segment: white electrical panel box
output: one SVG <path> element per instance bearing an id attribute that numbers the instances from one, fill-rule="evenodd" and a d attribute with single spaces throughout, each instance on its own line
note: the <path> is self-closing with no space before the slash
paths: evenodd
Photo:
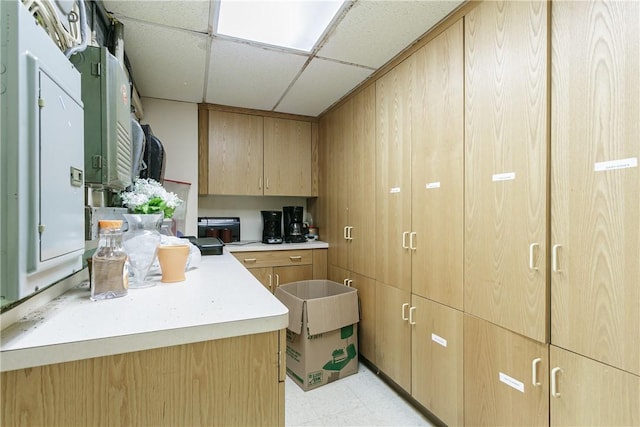
<path id="1" fill-rule="evenodd" d="M 3 306 L 26 297 L 80 270 L 84 251 L 84 117 L 81 99 L 81 78 L 79 73 L 19 0 L 0 0 L 1 30 L 1 76 L 2 115 L 0 121 L 2 141 L 0 191 L 1 226 L 0 231 L 0 299 Z"/>

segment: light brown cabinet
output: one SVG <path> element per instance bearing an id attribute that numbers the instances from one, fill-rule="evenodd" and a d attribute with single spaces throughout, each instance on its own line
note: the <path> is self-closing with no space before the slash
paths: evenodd
<path id="1" fill-rule="evenodd" d="M 550 349 L 551 383 L 551 394 L 550 405 L 552 426 L 636 426 L 640 424 L 640 377 L 590 359 L 586 357 L 558 348 L 552 345 Z"/>
<path id="2" fill-rule="evenodd" d="M 481 426 L 549 426 L 549 374 L 548 345 L 530 339 L 471 315 L 464 314 L 464 420 L 468 425 Z"/>
<path id="3" fill-rule="evenodd" d="M 412 357 L 412 368 L 411 395 L 419 402 L 428 409 L 448 426 L 460 426 L 464 425 L 463 385 L 463 312 L 416 295 L 412 295 L 412 301 L 408 319 L 412 329 L 411 349 Z"/>
<path id="4" fill-rule="evenodd" d="M 254 251 L 250 252 L 234 252 L 233 255 L 268 289 L 273 293 L 277 287 L 283 284 L 303 280 L 322 279 L 326 278 L 326 249 L 308 249 L 306 250 Z"/>
<path id="5" fill-rule="evenodd" d="M 208 109 L 206 105 L 201 105 L 199 115 L 199 194 L 204 195 L 272 195 L 305 197 L 317 195 L 317 190 L 314 186 L 314 176 L 317 172 L 313 154 L 313 123 L 309 121 L 258 115 L 254 113 Z"/>
<path id="6" fill-rule="evenodd" d="M 541 342 L 547 342 L 548 317 L 547 266 L 547 235 L 548 77 L 547 52 L 549 3 L 545 1 L 518 2 L 504 1 L 484 1 L 465 15 L 465 164 L 464 311 Z"/>
<path id="7" fill-rule="evenodd" d="M 559 2 L 552 5 L 552 137 L 551 174 L 552 204 L 551 326 L 552 344 L 635 374 L 640 375 L 640 192 L 640 170 L 637 164 L 640 153 L 640 44 L 640 4 L 636 2 Z"/>
<path id="8" fill-rule="evenodd" d="M 327 199 L 327 224 L 325 228 L 330 246 L 328 263 L 368 277 L 373 277 L 375 258 L 372 250 L 376 241 L 376 223 L 374 183 L 375 177 L 374 161 L 375 155 L 375 88 L 372 84 L 336 110 L 325 121 L 322 128 L 327 130 L 324 151 L 326 160 L 324 170 L 328 184 L 324 194 Z"/>
<path id="9" fill-rule="evenodd" d="M 330 266 L 328 272 L 328 279 L 357 289 L 358 293 L 360 312 L 360 318 L 358 326 L 358 338 L 359 354 L 375 365 L 376 363 L 375 351 L 376 319 L 376 285 L 373 279 L 363 276 L 335 266 Z"/>
<path id="10" fill-rule="evenodd" d="M 269 117 L 264 117 L 264 195 L 307 196 L 312 195 L 311 190 L 312 162 L 311 123 L 303 121 Z"/>

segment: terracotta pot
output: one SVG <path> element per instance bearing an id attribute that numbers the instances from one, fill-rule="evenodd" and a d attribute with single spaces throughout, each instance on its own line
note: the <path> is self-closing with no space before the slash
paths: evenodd
<path id="1" fill-rule="evenodd" d="M 157 255 L 162 273 L 161 282 L 170 283 L 185 281 L 185 269 L 189 253 L 189 245 L 161 245 L 158 249 L 158 253 Z"/>

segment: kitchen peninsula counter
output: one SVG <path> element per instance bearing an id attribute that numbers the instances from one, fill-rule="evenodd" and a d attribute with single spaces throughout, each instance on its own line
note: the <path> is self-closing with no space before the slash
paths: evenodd
<path id="1" fill-rule="evenodd" d="M 145 289 L 130 289 L 126 297 L 91 302 L 87 285 L 77 286 L 3 330 L 1 336 L 0 366 L 2 373 L 2 425 L 12 425 L 21 419 L 32 425 L 99 425 L 122 424 L 153 425 L 284 425 L 284 331 L 288 323 L 288 310 L 256 280 L 226 249 L 221 256 L 203 256 L 199 268 L 188 271 L 184 282 L 169 284 L 160 283 Z"/>

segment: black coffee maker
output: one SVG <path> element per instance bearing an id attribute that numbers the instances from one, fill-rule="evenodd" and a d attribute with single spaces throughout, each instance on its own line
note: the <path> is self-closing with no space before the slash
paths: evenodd
<path id="1" fill-rule="evenodd" d="M 266 244 L 279 244 L 283 243 L 282 230 L 281 222 L 282 222 L 282 211 L 261 211 L 263 222 L 263 227 L 262 242 Z"/>
<path id="2" fill-rule="evenodd" d="M 284 229 L 285 243 L 299 243 L 306 242 L 306 238 L 304 230 L 303 215 L 304 208 L 301 206 L 283 206 Z"/>

